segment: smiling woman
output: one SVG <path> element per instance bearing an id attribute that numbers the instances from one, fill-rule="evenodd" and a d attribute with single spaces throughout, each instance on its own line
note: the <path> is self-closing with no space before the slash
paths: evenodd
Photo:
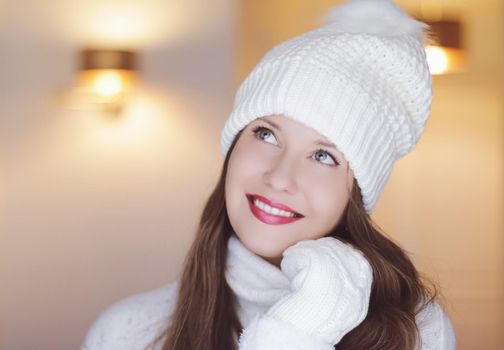
<path id="1" fill-rule="evenodd" d="M 243 243 L 257 254 L 265 258 L 280 258 L 284 250 L 299 241 L 320 238 L 328 232 L 340 221 L 351 193 L 353 176 L 343 155 L 334 147 L 329 151 L 320 148 L 320 141 L 330 143 L 326 138 L 310 128 L 285 116 L 268 116 L 256 120 L 247 126 L 238 140 L 229 162 L 225 185 L 225 197 L 229 218 L 234 231 Z"/>
<path id="2" fill-rule="evenodd" d="M 450 321 L 436 300 L 436 291 L 425 285 L 407 254 L 373 224 L 370 215 L 389 176 L 394 162 L 414 148 L 424 130 L 432 99 L 431 79 L 422 45 L 424 24 L 411 19 L 388 0 L 353 0 L 335 8 L 324 26 L 280 44 L 267 53 L 241 85 L 236 95 L 233 109 L 222 131 L 221 146 L 225 158 L 220 178 L 203 211 L 196 237 L 188 255 L 181 280 L 157 290 L 120 301 L 102 314 L 88 334 L 83 349 L 246 350 L 274 349 L 321 350 L 337 349 L 384 350 L 455 350 L 455 336 Z"/>

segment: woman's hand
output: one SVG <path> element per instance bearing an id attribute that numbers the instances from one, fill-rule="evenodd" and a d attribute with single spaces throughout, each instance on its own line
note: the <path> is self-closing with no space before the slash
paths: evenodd
<path id="1" fill-rule="evenodd" d="M 362 253 L 350 245 L 331 237 L 324 237 L 316 240 L 301 241 L 290 247 L 284 251 L 281 266 L 282 270 L 290 280 L 292 292 L 281 299 L 268 310 L 266 315 L 278 321 L 286 323 L 332 345 L 337 344 L 343 336 L 361 323 L 367 314 L 373 277 L 372 268 Z"/>

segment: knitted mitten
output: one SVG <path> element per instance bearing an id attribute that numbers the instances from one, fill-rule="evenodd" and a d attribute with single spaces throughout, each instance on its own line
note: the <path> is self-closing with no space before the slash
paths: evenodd
<path id="1" fill-rule="evenodd" d="M 281 269 L 291 281 L 291 292 L 282 298 L 276 303 L 259 319 L 252 325 L 256 330 L 246 330 L 243 335 L 242 343 L 265 343 L 266 338 L 273 339 L 268 329 L 275 327 L 285 340 L 291 328 L 292 334 L 303 333 L 318 343 L 317 348 L 323 349 L 331 347 L 339 342 L 343 336 L 361 323 L 365 317 L 368 309 L 372 279 L 372 268 L 361 252 L 349 245 L 331 237 L 324 237 L 319 239 L 301 241 L 285 250 L 281 264 Z M 242 349 L 255 348 L 269 348 L 269 346 L 243 346 Z M 254 336 L 250 333 L 264 333 Z M 283 345 L 284 341 L 277 341 Z"/>

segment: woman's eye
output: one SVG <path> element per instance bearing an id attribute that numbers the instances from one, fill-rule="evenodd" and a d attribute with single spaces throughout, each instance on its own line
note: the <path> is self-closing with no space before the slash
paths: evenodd
<path id="1" fill-rule="evenodd" d="M 257 126 L 252 131 L 256 138 L 260 139 L 262 141 L 272 144 L 277 144 L 277 142 L 273 132 L 269 129 L 261 126 Z M 322 149 L 318 149 L 313 155 L 314 159 L 322 164 L 333 166 L 339 165 L 339 162 L 328 152 Z"/>
<path id="2" fill-rule="evenodd" d="M 253 130 L 254 134 L 261 140 L 269 143 L 276 144 L 276 139 L 272 131 L 267 128 L 263 127 L 258 127 Z"/>
<path id="3" fill-rule="evenodd" d="M 315 159 L 323 164 L 330 165 L 338 165 L 339 163 L 335 160 L 333 156 L 331 156 L 327 151 L 321 150 L 319 150 L 314 153 L 314 157 Z"/>

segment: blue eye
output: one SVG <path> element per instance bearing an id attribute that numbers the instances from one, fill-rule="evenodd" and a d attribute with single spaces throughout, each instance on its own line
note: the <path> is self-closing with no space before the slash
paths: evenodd
<path id="1" fill-rule="evenodd" d="M 259 139 L 268 143 L 275 144 L 276 144 L 276 139 L 272 131 L 265 127 L 259 126 L 253 129 L 253 134 Z"/>
<path id="2" fill-rule="evenodd" d="M 257 126 L 252 130 L 253 136 L 261 141 L 275 145 L 277 145 L 277 141 L 273 131 L 266 127 L 262 126 Z M 314 152 L 312 157 L 318 162 L 325 165 L 330 166 L 336 166 L 340 164 L 332 154 L 322 149 L 318 149 L 318 150 Z"/>
<path id="3" fill-rule="evenodd" d="M 330 165 L 339 165 L 339 164 L 331 154 L 325 150 L 319 149 L 314 154 L 314 156 L 315 160 L 316 160 L 323 164 Z"/>

